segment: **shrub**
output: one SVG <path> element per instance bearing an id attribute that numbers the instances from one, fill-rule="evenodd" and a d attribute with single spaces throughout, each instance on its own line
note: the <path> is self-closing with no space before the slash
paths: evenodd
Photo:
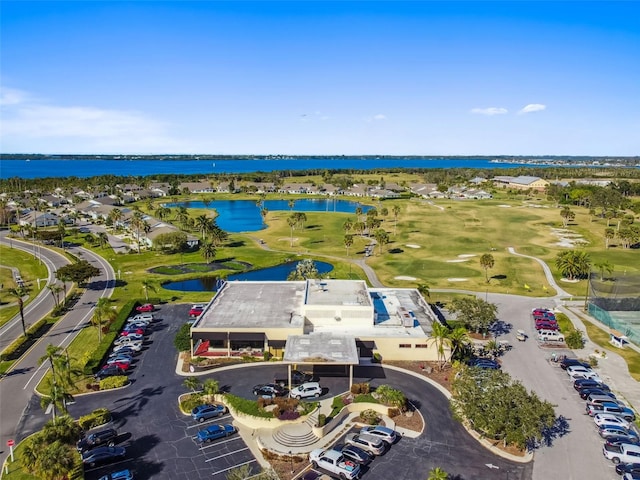
<path id="1" fill-rule="evenodd" d="M 321 427 L 325 425 L 326 424 L 327 416 L 324 414 L 319 414 L 318 419 L 318 426 Z"/>
<path id="2" fill-rule="evenodd" d="M 225 402 L 233 408 L 238 412 L 262 418 L 273 418 L 274 416 L 272 412 L 265 411 L 264 409 L 259 409 L 257 401 L 245 399 L 231 394 L 225 394 Z"/>
<path id="3" fill-rule="evenodd" d="M 21 336 L 4 349 L 0 355 L 0 360 L 5 361 L 11 361 L 19 358 L 41 337 L 52 327 L 56 320 L 46 317 L 41 319 L 26 330 L 27 336 Z"/>
<path id="4" fill-rule="evenodd" d="M 332 409 L 334 409 L 341 410 L 345 405 L 343 398 L 339 396 L 336 397 L 335 396 L 332 402 Z"/>
<path id="5" fill-rule="evenodd" d="M 283 412 L 277 417 L 281 420 L 294 420 L 300 417 L 300 415 L 298 411 L 292 411 L 288 410 Z"/>
<path id="6" fill-rule="evenodd" d="M 176 335 L 174 339 L 174 345 L 178 351 L 190 351 L 191 347 L 191 338 L 190 331 L 191 325 L 185 323 L 179 330 Z"/>
<path id="7" fill-rule="evenodd" d="M 598 361 L 596 357 L 590 356 L 588 361 L 590 366 L 592 367 L 596 367 L 598 365 Z"/>
<path id="8" fill-rule="evenodd" d="M 382 357 L 380 353 L 376 352 L 375 354 L 374 352 L 372 359 L 372 363 L 381 363 L 382 361 Z"/>
<path id="9" fill-rule="evenodd" d="M 376 411 L 371 409 L 363 410 L 360 414 L 360 418 L 366 423 L 370 425 L 376 425 L 380 422 L 380 418 L 378 413 Z"/>
<path id="10" fill-rule="evenodd" d="M 351 393 L 355 395 L 360 394 L 365 394 L 369 393 L 370 389 L 369 383 L 363 382 L 365 383 L 356 383 L 352 384 L 351 389 Z"/>
<path id="11" fill-rule="evenodd" d="M 199 393 L 192 393 L 191 395 L 183 397 L 182 401 L 180 402 L 180 406 L 181 410 L 185 413 L 190 413 L 196 406 L 202 405 L 206 403 L 203 393 L 197 392 Z"/>
<path id="12" fill-rule="evenodd" d="M 99 382 L 100 386 L 100 390 L 105 390 L 122 387 L 128 383 L 128 377 L 124 375 L 119 375 L 117 376 L 113 376 L 103 379 Z"/>
<path id="13" fill-rule="evenodd" d="M 266 351 L 264 351 L 263 354 L 263 360 L 265 361 L 269 361 L 272 357 L 273 356 L 270 352 Z"/>
<path id="14" fill-rule="evenodd" d="M 584 348 L 585 344 L 585 340 L 581 331 L 579 330 L 573 330 L 565 336 L 565 341 L 568 347 L 572 349 L 580 349 Z"/>
<path id="15" fill-rule="evenodd" d="M 101 408 L 95 410 L 89 414 L 81 417 L 78 419 L 78 423 L 83 430 L 88 430 L 97 426 L 103 425 L 107 423 L 111 420 L 111 414 L 109 410 L 105 408 Z"/>

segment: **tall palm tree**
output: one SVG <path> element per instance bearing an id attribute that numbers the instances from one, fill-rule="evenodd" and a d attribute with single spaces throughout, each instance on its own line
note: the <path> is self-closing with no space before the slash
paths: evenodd
<path id="1" fill-rule="evenodd" d="M 62 291 L 63 289 L 64 288 L 56 283 L 47 285 L 47 286 L 54 300 L 55 305 L 56 309 L 60 304 L 59 295 Z"/>
<path id="2" fill-rule="evenodd" d="M 494 267 L 495 261 L 493 255 L 486 253 L 480 257 L 480 263 L 481 267 L 485 270 L 485 273 L 486 283 L 489 283 L 488 273 L 488 269 L 490 269 Z"/>
<path id="3" fill-rule="evenodd" d="M 347 256 L 349 256 L 349 250 L 350 248 L 353 244 L 353 235 L 350 235 L 348 234 L 344 236 L 344 244 L 347 252 Z"/>
<path id="4" fill-rule="evenodd" d="M 23 334 L 26 338 L 27 333 L 26 332 L 26 328 L 24 316 L 24 302 L 23 297 L 26 293 L 22 287 L 12 288 L 8 289 L 8 294 L 17 298 Z"/>
<path id="5" fill-rule="evenodd" d="M 152 280 L 146 278 L 142 280 L 141 285 L 144 292 L 146 301 L 150 300 L 149 299 L 149 290 L 154 291 L 152 292 L 157 292 L 157 290 Z"/>
<path id="6" fill-rule="evenodd" d="M 195 224 L 197 228 L 200 232 L 203 240 L 205 239 L 206 234 L 210 232 L 212 228 L 212 223 L 210 218 L 205 215 L 201 215 L 195 218 Z"/>
<path id="7" fill-rule="evenodd" d="M 141 253 L 140 240 L 140 231 L 144 229 L 144 221 L 142 213 L 138 211 L 135 211 L 132 216 L 130 222 L 136 233 L 137 253 L 139 254 Z"/>
<path id="8" fill-rule="evenodd" d="M 287 218 L 287 222 L 290 228 L 290 246 L 293 247 L 293 232 L 297 224 L 297 222 L 293 215 L 292 215 Z"/>
<path id="9" fill-rule="evenodd" d="M 610 239 L 611 241 L 615 236 L 615 231 L 613 228 L 607 227 L 609 228 L 605 228 L 604 232 L 605 240 L 605 248 L 609 248 Z"/>
<path id="10" fill-rule="evenodd" d="M 394 237 L 396 234 L 397 223 L 399 212 L 400 214 L 400 208 L 398 205 L 394 205 L 392 208 L 393 216 L 394 214 Z"/>
<path id="11" fill-rule="evenodd" d="M 422 283 L 421 283 L 417 285 L 417 289 L 420 294 L 424 297 L 430 298 L 430 289 L 429 285 Z"/>
<path id="12" fill-rule="evenodd" d="M 108 244 L 108 234 L 105 232 L 98 232 L 98 234 L 97 234 L 100 245 L 100 247 L 104 249 L 105 245 Z"/>
<path id="13" fill-rule="evenodd" d="M 604 276 L 605 272 L 610 275 L 613 271 L 613 266 L 610 262 L 606 261 L 602 261 L 594 264 L 594 266 L 600 273 L 600 280 L 604 282 Z"/>
<path id="14" fill-rule="evenodd" d="M 98 330 L 99 342 L 100 344 L 102 340 L 102 330 L 104 326 L 114 320 L 116 316 L 116 312 L 111 308 L 110 303 L 110 299 L 103 297 L 98 300 L 96 304 L 91 321 L 92 325 L 96 326 Z"/>
<path id="15" fill-rule="evenodd" d="M 201 253 L 202 255 L 205 259 L 206 263 L 210 263 L 210 262 L 215 256 L 217 251 L 215 245 L 211 242 L 204 242 L 201 248 Z"/>
<path id="16" fill-rule="evenodd" d="M 182 206 L 179 206 L 176 211 L 175 220 L 179 223 L 184 227 L 186 224 L 189 217 L 188 213 L 186 208 Z"/>
<path id="17" fill-rule="evenodd" d="M 439 322 L 432 322 L 432 331 L 431 336 L 434 340 L 436 347 L 438 358 L 439 363 L 440 361 L 440 369 L 443 369 L 447 361 L 445 353 L 445 346 L 451 346 L 451 342 L 449 338 L 449 329 L 444 325 Z"/>
<path id="18" fill-rule="evenodd" d="M 451 343 L 451 357 L 456 358 L 459 353 L 464 351 L 469 344 L 470 340 L 467 330 L 463 327 L 457 327 L 450 331 L 448 336 Z"/>
<path id="19" fill-rule="evenodd" d="M 52 371 L 52 375 L 55 381 L 56 375 L 56 360 L 61 356 L 63 351 L 62 347 L 56 346 L 52 344 L 48 344 L 45 354 L 37 360 L 40 365 L 48 360 L 50 367 Z"/>
<path id="20" fill-rule="evenodd" d="M 200 381 L 199 378 L 191 376 L 192 377 L 187 377 L 183 382 L 183 386 L 188 389 L 195 393 L 200 385 Z"/>

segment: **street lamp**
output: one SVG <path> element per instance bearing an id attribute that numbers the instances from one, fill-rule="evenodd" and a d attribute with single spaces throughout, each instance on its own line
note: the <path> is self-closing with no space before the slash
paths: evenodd
<path id="1" fill-rule="evenodd" d="M 294 472 L 293 463 L 292 451 L 290 450 L 289 450 L 290 468 L 290 473 L 293 475 Z"/>

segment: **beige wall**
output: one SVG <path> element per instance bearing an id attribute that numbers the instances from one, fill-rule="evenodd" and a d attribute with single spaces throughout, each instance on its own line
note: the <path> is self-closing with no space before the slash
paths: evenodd
<path id="1" fill-rule="evenodd" d="M 375 342 L 376 348 L 374 351 L 380 354 L 383 360 L 402 360 L 425 361 L 438 361 L 438 355 L 435 343 L 432 339 L 422 338 L 421 339 L 396 337 L 388 338 L 367 338 L 361 337 L 360 340 Z M 447 360 L 451 355 L 450 349 L 445 346 L 444 353 Z M 416 348 L 416 345 L 428 345 L 428 348 Z M 401 348 L 400 345 L 406 345 L 406 348 Z"/>

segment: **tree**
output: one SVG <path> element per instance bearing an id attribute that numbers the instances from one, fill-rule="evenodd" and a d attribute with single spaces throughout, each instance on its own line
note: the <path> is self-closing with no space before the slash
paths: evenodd
<path id="1" fill-rule="evenodd" d="M 439 467 L 430 470 L 429 473 L 428 480 L 448 480 L 449 477 L 448 473 Z"/>
<path id="2" fill-rule="evenodd" d="M 175 220 L 179 223 L 180 223 L 184 228 L 186 224 L 189 217 L 187 209 L 183 206 L 179 206 L 176 211 Z"/>
<path id="3" fill-rule="evenodd" d="M 109 298 L 103 297 L 97 301 L 91 321 L 91 324 L 96 327 L 98 331 L 99 343 L 102 343 L 102 329 L 116 318 L 116 312 L 111 308 Z"/>
<path id="4" fill-rule="evenodd" d="M 201 384 L 199 378 L 191 376 L 192 377 L 187 377 L 183 382 L 183 386 L 188 389 L 195 393 L 197 391 Z"/>
<path id="5" fill-rule="evenodd" d="M 561 210 L 560 214 L 563 220 L 563 224 L 565 228 L 567 227 L 569 222 L 573 220 L 575 218 L 575 214 L 574 212 L 569 209 L 571 208 L 564 206 Z"/>
<path id="6" fill-rule="evenodd" d="M 349 250 L 350 248 L 353 244 L 353 235 L 350 235 L 348 234 L 344 236 L 344 244 L 347 252 L 347 256 L 349 256 Z"/>
<path id="7" fill-rule="evenodd" d="M 374 232 L 374 237 L 379 247 L 379 254 L 382 254 L 382 250 L 383 246 L 387 244 L 389 240 L 389 235 L 384 229 L 380 228 Z"/>
<path id="8" fill-rule="evenodd" d="M 445 347 L 451 348 L 451 343 L 449 337 L 449 331 L 448 327 L 444 325 L 439 322 L 432 322 L 432 328 L 431 337 L 433 338 L 436 348 L 440 370 L 443 369 L 447 361 Z"/>
<path id="9" fill-rule="evenodd" d="M 292 215 L 287 218 L 287 222 L 290 228 L 290 246 L 293 247 L 293 232 L 297 223 L 296 220 L 293 215 Z"/>
<path id="10" fill-rule="evenodd" d="M 462 327 L 457 327 L 448 333 L 448 337 L 450 342 L 451 350 L 451 358 L 454 359 L 460 360 L 466 355 L 470 343 L 470 339 L 466 328 Z"/>
<path id="11" fill-rule="evenodd" d="M 392 207 L 392 211 L 394 216 L 394 237 L 396 234 L 397 224 L 398 216 L 400 212 L 400 208 L 397 204 Z"/>
<path id="12" fill-rule="evenodd" d="M 169 254 L 181 252 L 188 250 L 187 235 L 183 232 L 177 231 L 159 234 L 155 239 L 154 246 L 162 252 Z"/>
<path id="13" fill-rule="evenodd" d="M 489 303 L 477 297 L 459 297 L 452 300 L 450 311 L 457 314 L 457 319 L 467 328 L 476 332 L 486 332 L 490 324 L 494 322 L 497 314 L 497 305 Z"/>
<path id="14" fill-rule="evenodd" d="M 215 246 L 212 242 L 205 242 L 201 247 L 201 254 L 204 258 L 206 262 L 206 263 L 210 263 L 213 258 L 215 258 L 215 256 L 217 252 L 217 250 Z"/>
<path id="15" fill-rule="evenodd" d="M 105 245 L 109 244 L 108 239 L 108 234 L 105 232 L 98 232 L 97 236 L 100 244 L 100 247 L 104 249 Z"/>
<path id="16" fill-rule="evenodd" d="M 174 345 L 179 352 L 190 351 L 191 347 L 191 337 L 190 333 L 191 325 L 186 322 L 179 330 L 174 339 Z"/>
<path id="17" fill-rule="evenodd" d="M 149 290 L 150 290 L 155 293 L 157 290 L 155 286 L 153 281 L 147 278 L 146 278 L 142 280 L 141 285 L 145 295 L 145 300 L 149 302 Z"/>
<path id="18" fill-rule="evenodd" d="M 212 224 L 211 220 L 205 215 L 201 215 L 195 218 L 195 225 L 201 234 L 203 241 L 206 235 L 212 228 Z"/>
<path id="19" fill-rule="evenodd" d="M 76 262 L 59 268 L 56 273 L 57 278 L 63 281 L 67 280 L 81 284 L 86 282 L 93 277 L 100 275 L 101 271 L 85 260 L 81 260 Z"/>
<path id="20" fill-rule="evenodd" d="M 600 280 L 604 282 L 604 276 L 605 272 L 610 275 L 613 271 L 613 266 L 610 262 L 606 261 L 601 261 L 596 263 L 595 262 L 594 266 L 600 273 Z"/>
<path id="21" fill-rule="evenodd" d="M 295 270 L 291 272 L 288 276 L 287 280 L 291 281 L 298 280 L 314 279 L 321 278 L 321 275 L 318 271 L 314 261 L 310 259 L 305 259 L 297 263 Z"/>
<path id="22" fill-rule="evenodd" d="M 587 277 L 590 271 L 591 264 L 589 256 L 586 252 L 582 251 L 568 250 L 558 253 L 555 260 L 555 264 L 562 276 L 570 280 L 574 280 L 580 278 Z"/>
<path id="23" fill-rule="evenodd" d="M 417 289 L 420 294 L 424 297 L 430 298 L 430 286 L 424 283 L 421 283 L 417 285 Z"/>
<path id="24" fill-rule="evenodd" d="M 19 287 L 13 288 L 8 289 L 8 293 L 12 296 L 16 298 L 17 300 L 23 333 L 26 338 L 27 334 L 24 316 L 24 302 L 23 297 L 26 293 L 23 287 Z"/>
<path id="25" fill-rule="evenodd" d="M 48 284 L 47 287 L 49 290 L 54 300 L 55 306 L 57 308 L 59 307 L 60 303 L 59 296 L 63 289 L 64 288 L 56 283 L 52 284 Z"/>
<path id="26" fill-rule="evenodd" d="M 615 237 L 615 231 L 613 228 L 607 227 L 609 228 L 605 228 L 604 232 L 605 240 L 605 246 L 608 250 L 610 241 L 611 240 Z"/>
<path id="27" fill-rule="evenodd" d="M 486 283 L 489 283 L 488 270 L 489 269 L 493 268 L 495 261 L 493 255 L 486 253 L 480 257 L 480 263 L 481 267 L 485 270 L 485 273 Z"/>
<path id="28" fill-rule="evenodd" d="M 350 219 L 348 219 L 344 222 L 343 227 L 343 228 L 346 234 L 350 234 L 349 233 L 353 228 L 354 225 L 352 220 Z"/>
<path id="29" fill-rule="evenodd" d="M 214 395 L 218 393 L 219 391 L 219 382 L 216 380 L 209 378 L 204 381 L 203 386 L 203 393 L 206 395 Z"/>

